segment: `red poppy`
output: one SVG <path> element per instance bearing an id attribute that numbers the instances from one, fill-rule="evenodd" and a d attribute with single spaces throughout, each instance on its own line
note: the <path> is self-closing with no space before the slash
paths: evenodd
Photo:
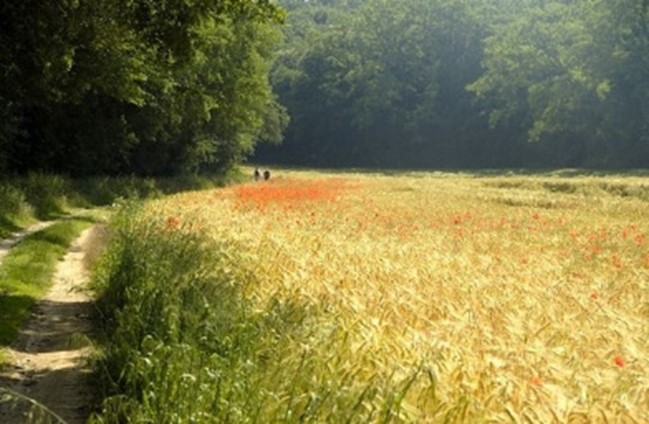
<path id="1" fill-rule="evenodd" d="M 168 229 L 174 229 L 179 227 L 180 225 L 180 220 L 177 218 L 172 216 L 167 218 L 167 222 L 166 224 Z"/>
<path id="2" fill-rule="evenodd" d="M 635 238 L 636 245 L 640 246 L 641 245 L 645 242 L 646 237 L 642 234 L 638 234 Z"/>

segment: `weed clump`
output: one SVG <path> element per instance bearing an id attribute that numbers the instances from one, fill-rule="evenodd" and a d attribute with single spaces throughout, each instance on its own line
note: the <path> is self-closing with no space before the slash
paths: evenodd
<path id="1" fill-rule="evenodd" d="M 27 201 L 24 191 L 14 185 L 4 182 L 0 182 L 0 216 L 7 216 L 13 218 L 24 218 L 32 214 L 33 209 Z"/>

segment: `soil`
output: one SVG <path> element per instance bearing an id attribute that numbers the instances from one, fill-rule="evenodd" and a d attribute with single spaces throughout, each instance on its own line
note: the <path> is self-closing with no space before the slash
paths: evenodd
<path id="1" fill-rule="evenodd" d="M 84 266 L 84 248 L 92 229 L 87 229 L 75 240 L 63 260 L 58 264 L 52 287 L 43 299 L 37 303 L 14 345 L 4 354 L 8 364 L 0 371 L 0 386 L 34 400 L 48 409 L 69 424 L 85 422 L 90 412 L 88 407 L 91 403 L 92 395 L 89 378 L 90 368 L 88 361 L 91 350 L 88 336 L 92 330 L 91 316 L 93 305 L 89 293 L 84 289 L 88 274 Z M 0 422 L 8 424 L 29 422 L 30 417 L 35 418 L 44 411 L 24 398 L 0 404 Z M 59 422 L 51 414 L 44 422 Z"/>

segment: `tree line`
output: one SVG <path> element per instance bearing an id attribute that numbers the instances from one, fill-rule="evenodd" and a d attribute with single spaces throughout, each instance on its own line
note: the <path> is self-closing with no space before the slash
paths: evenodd
<path id="1" fill-rule="evenodd" d="M 22 173 L 33 170 L 81 175 L 96 174 L 131 174 L 154 175 L 201 171 L 223 171 L 244 158 L 258 139 L 276 140 L 280 137 L 285 113 L 276 101 L 267 78 L 275 46 L 282 39 L 279 27 L 284 18 L 283 10 L 268 0 L 6 0 L 0 6 L 0 152 L 0 173 Z"/>
<path id="2" fill-rule="evenodd" d="M 282 146 L 258 146 L 256 158 L 269 162 L 330 166 L 422 167 L 649 167 L 649 27 L 648 0 L 281 0 L 288 13 L 284 42 L 272 71 L 272 82 L 281 103 L 287 108 L 291 119 Z"/>
<path id="3" fill-rule="evenodd" d="M 649 167 L 649 0 L 56 0 L 6 0 L 0 6 L 0 174 L 24 173 L 33 170 L 79 175 L 100 174 L 131 174 L 150 175 L 225 171 L 254 152 L 254 161 L 319 166 L 432 167 L 543 167 L 552 166 Z"/>

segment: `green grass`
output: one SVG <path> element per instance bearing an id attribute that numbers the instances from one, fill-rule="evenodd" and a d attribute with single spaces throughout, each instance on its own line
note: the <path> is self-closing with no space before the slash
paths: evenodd
<path id="1" fill-rule="evenodd" d="M 6 181 L 0 181 L 0 239 L 8 236 L 30 222 L 33 218 L 34 213 L 32 208 L 27 201 L 24 192 L 20 189 L 15 181 Z"/>
<path id="2" fill-rule="evenodd" d="M 14 232 L 37 220 L 49 220 L 63 217 L 73 208 L 90 208 L 110 205 L 119 199 L 149 199 L 184 191 L 210 188 L 223 185 L 246 177 L 241 171 L 235 170 L 224 176 L 203 176 L 191 175 L 156 178 L 144 178 L 132 176 L 110 177 L 103 176 L 72 179 L 57 175 L 34 173 L 18 177 L 0 177 L 0 239 L 5 238 Z"/>
<path id="3" fill-rule="evenodd" d="M 26 222 L 22 223 L 16 220 L 8 219 L 10 218 L 0 216 L 0 240 L 9 237 L 13 233 L 17 231 L 26 224 Z"/>
<path id="4" fill-rule="evenodd" d="M 40 220 L 64 219 L 81 208 L 93 208 L 92 214 L 97 216 L 97 207 L 108 206 L 121 199 L 139 199 L 154 198 L 177 192 L 219 186 L 244 177 L 236 170 L 225 176 L 184 176 L 152 179 L 131 176 L 117 177 L 92 177 L 77 179 L 40 173 L 32 173 L 25 176 L 4 176 L 0 178 L 0 240 L 8 237 L 23 228 Z M 0 268 L 0 348 L 13 340 L 21 323 L 28 314 L 29 309 L 45 291 L 56 262 L 64 253 L 68 244 L 82 227 L 89 225 L 88 220 L 74 219 L 57 224 L 43 232 L 32 235 L 11 251 Z M 3 362 L 0 350 L 0 364 Z"/>
<path id="5" fill-rule="evenodd" d="M 0 178 L 0 239 L 8 237 L 13 233 L 39 220 L 50 220 L 64 217 L 72 210 L 80 208 L 91 208 L 110 205 L 119 199 L 149 199 L 184 191 L 210 188 L 223 185 L 246 177 L 237 169 L 224 176 L 202 176 L 192 175 L 157 178 L 144 178 L 132 176 L 112 177 L 103 176 L 72 179 L 61 176 L 38 173 L 32 173 L 25 176 Z"/>
<path id="6" fill-rule="evenodd" d="M 207 414 L 207 410 L 220 409 L 222 418 L 243 402 L 247 393 L 245 374 L 251 371 L 246 367 L 259 337 L 259 329 L 250 318 L 248 307 L 242 298 L 238 283 L 245 277 L 235 272 L 226 278 L 213 272 L 224 267 L 227 261 L 218 246 L 206 247 L 201 237 L 173 232 L 162 234 L 153 226 L 137 222 L 135 210 L 127 209 L 113 223 L 115 230 L 113 242 L 101 261 L 93 283 L 99 294 L 98 302 L 105 344 L 104 355 L 100 362 L 99 376 L 104 392 L 103 415 L 95 417 L 96 422 L 180 422 L 194 414 Z M 201 396 L 201 389 L 215 379 L 215 373 L 222 373 L 221 381 L 230 405 L 217 405 L 218 398 Z M 190 382 L 197 379 L 202 383 L 191 389 Z M 244 384 L 234 388 L 235 379 Z"/>
<path id="7" fill-rule="evenodd" d="M 0 347 L 9 345 L 14 341 L 22 323 L 29 314 L 30 309 L 38 299 L 42 297 L 50 286 L 52 277 L 57 263 L 65 254 L 70 244 L 79 234 L 82 230 L 90 226 L 93 221 L 89 218 L 76 218 L 59 222 L 44 230 L 30 235 L 10 250 L 0 266 L 0 333 Z"/>

